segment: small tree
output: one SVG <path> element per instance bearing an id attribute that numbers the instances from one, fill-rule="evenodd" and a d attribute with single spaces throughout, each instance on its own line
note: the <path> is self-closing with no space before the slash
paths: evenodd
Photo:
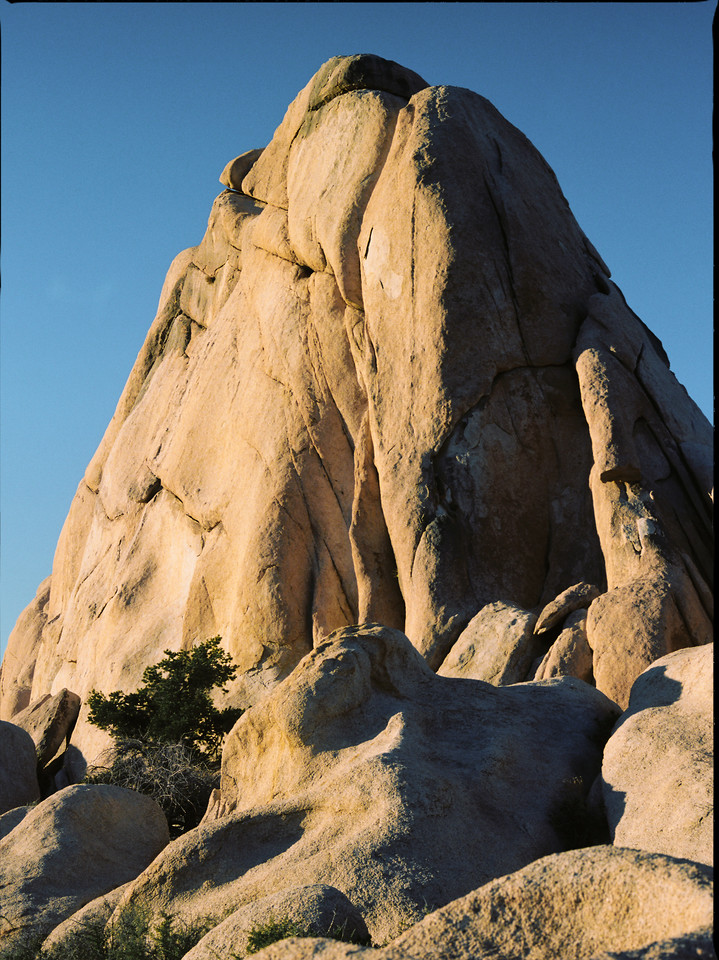
<path id="1" fill-rule="evenodd" d="M 182 743 L 193 753 L 212 763 L 219 761 L 222 741 L 243 711 L 236 708 L 216 709 L 209 695 L 214 688 L 226 689 L 225 684 L 234 678 L 237 668 L 220 645 L 220 637 L 214 637 L 188 650 L 176 652 L 165 650 L 165 658 L 154 666 L 148 667 L 143 674 L 143 687 L 128 695 L 116 690 L 107 696 L 93 689 L 88 698 L 89 722 L 110 733 L 115 740 L 139 740 L 144 742 Z"/>
<path id="2" fill-rule="evenodd" d="M 164 659 L 143 671 L 143 686 L 133 693 L 112 692 L 107 696 L 93 689 L 88 698 L 89 721 L 112 735 L 115 744 L 106 754 L 106 764 L 95 765 L 86 778 L 87 783 L 112 783 L 153 797 L 167 816 L 171 837 L 175 837 L 199 824 L 213 789 L 220 784 L 218 769 L 223 738 L 243 712 L 233 707 L 220 710 L 213 705 L 210 694 L 234 678 L 237 669 L 220 646 L 220 637 L 214 637 L 187 651 L 173 652 L 166 649 Z"/>

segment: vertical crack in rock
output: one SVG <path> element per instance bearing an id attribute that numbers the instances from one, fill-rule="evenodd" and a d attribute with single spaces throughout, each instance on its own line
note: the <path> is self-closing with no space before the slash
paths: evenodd
<path id="1" fill-rule="evenodd" d="M 524 355 L 527 365 L 531 363 L 523 336 L 522 325 L 516 292 L 512 263 L 512 253 L 506 225 L 506 213 L 500 208 L 501 202 L 501 196 L 497 191 L 494 182 L 490 183 L 485 176 L 484 182 L 487 194 L 495 214 L 497 224 L 501 233 L 504 255 L 503 262 L 506 267 L 509 284 L 509 294 L 514 310 L 517 331 L 521 341 Z M 497 144 L 498 154 L 499 149 Z"/>

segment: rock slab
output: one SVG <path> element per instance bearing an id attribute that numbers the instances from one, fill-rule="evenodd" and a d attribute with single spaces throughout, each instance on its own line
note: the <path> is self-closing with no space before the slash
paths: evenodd
<path id="1" fill-rule="evenodd" d="M 648 850 L 709 864 L 713 864 L 714 775 L 713 644 L 673 652 L 658 660 L 634 682 L 627 710 L 620 719 L 606 746 L 602 766 L 602 795 L 613 842 L 618 846 Z"/>
<path id="2" fill-rule="evenodd" d="M 521 956 L 530 960 L 588 960 L 601 951 L 638 949 L 658 941 L 712 924 L 712 871 L 699 865 L 655 854 L 600 846 L 572 851 L 541 859 L 517 873 L 498 879 L 426 918 L 389 946 L 385 952 L 387 960 L 396 960 L 409 956 L 430 956 L 439 945 L 446 960 L 488 955 L 499 960 L 515 960 L 520 943 Z"/>
<path id="3" fill-rule="evenodd" d="M 27 731 L 33 739 L 36 748 L 38 768 L 44 767 L 53 760 L 64 741 L 68 742 L 78 716 L 81 704 L 80 697 L 65 688 L 53 696 L 45 695 L 14 716 L 13 722 Z"/>
<path id="4" fill-rule="evenodd" d="M 494 960 L 651 960 L 711 960 L 715 956 L 711 938 L 713 873 L 709 868 L 665 856 L 606 846 L 600 846 L 548 856 L 513 874 L 498 879 L 432 913 L 381 949 L 365 949 L 324 940 L 287 940 L 266 948 L 257 955 L 259 960 L 348 960 L 353 957 L 365 960 L 431 960 L 439 956 L 446 960 L 490 957 Z"/>

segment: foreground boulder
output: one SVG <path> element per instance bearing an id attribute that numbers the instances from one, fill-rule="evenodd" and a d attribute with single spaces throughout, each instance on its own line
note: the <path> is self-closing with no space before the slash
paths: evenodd
<path id="1" fill-rule="evenodd" d="M 239 956 L 246 956 L 250 932 L 273 924 L 290 923 L 316 936 L 325 937 L 334 932 L 356 943 L 369 941 L 369 935 L 362 916 L 341 891 L 326 885 L 318 884 L 304 887 L 292 888 L 260 899 L 237 910 L 213 929 L 191 950 L 187 953 L 183 960 L 214 960 L 218 957 L 227 957 L 234 953 Z"/>
<path id="2" fill-rule="evenodd" d="M 659 852 L 709 864 L 713 863 L 713 776 L 714 754 L 713 729 L 713 644 L 702 647 L 677 651 L 657 661 L 636 680 L 632 688 L 628 710 L 623 714 L 606 746 L 602 768 L 602 795 L 612 837 L 615 845 Z"/>
<path id="3" fill-rule="evenodd" d="M 625 950 L 597 953 L 590 960 L 717 960 L 711 928 L 705 927 L 688 934 L 674 937 L 633 950 Z M 288 938 L 264 949 L 254 956 L 259 960 L 354 960 L 383 960 L 386 951 L 352 946 L 326 939 L 306 939 Z M 425 957 L 415 953 L 411 958 L 405 953 L 401 960 L 432 960 L 441 955 L 441 946 L 433 948 Z M 511 960 L 519 960 L 519 954 L 515 952 Z M 545 954 L 535 954 L 537 958 Z"/>
<path id="4" fill-rule="evenodd" d="M 365 626 L 339 630 L 309 654 L 284 682 L 242 716 L 228 736 L 223 755 L 220 802 L 211 809 L 226 812 L 174 841 L 130 887 L 121 903 L 146 903 L 153 912 L 177 912 L 182 920 L 214 918 L 291 887 L 325 883 L 341 890 L 361 913 L 374 940 L 387 940 L 432 907 L 446 903 L 490 879 L 521 868 L 537 858 L 572 845 L 583 826 L 585 797 L 600 768 L 602 745 L 618 714 L 618 708 L 591 686 L 571 678 L 506 687 L 436 676 L 404 635 L 387 627 Z"/>
<path id="5" fill-rule="evenodd" d="M 17 622 L 0 682 L 4 717 L 52 690 L 133 690 L 162 653 L 219 634 L 240 671 L 227 697 L 238 707 L 253 703 L 336 627 L 373 620 L 402 630 L 436 670 L 474 617 L 497 603 L 536 615 L 580 583 L 597 587 L 585 626 L 565 637 L 541 675 L 579 672 L 624 707 L 634 678 L 661 655 L 710 639 L 712 428 L 671 373 L 660 343 L 628 307 L 602 259 L 576 223 L 552 171 L 531 144 L 482 97 L 465 89 L 428 85 L 413 72 L 380 57 L 363 55 L 330 59 L 295 98 L 268 146 L 247 151 L 228 164 L 201 243 L 179 254 L 169 269 L 157 313 L 107 431 L 77 491 L 56 550 L 51 581 Z M 482 667 L 504 683 L 546 655 L 553 636 L 526 637 L 529 650 L 517 646 L 517 627 L 509 624 L 501 656 Z M 91 761 L 105 741 L 81 713 L 74 740 Z"/>
<path id="6" fill-rule="evenodd" d="M 496 960 L 514 960 L 518 953 L 533 960 L 587 960 L 603 950 L 619 951 L 635 949 L 712 924 L 712 870 L 699 865 L 659 855 L 601 846 L 546 857 L 514 874 L 496 880 L 426 918 L 389 946 L 385 953 L 387 960 L 419 956 L 431 956 L 438 947 L 447 960 L 487 955 Z"/>
<path id="7" fill-rule="evenodd" d="M 634 950 L 608 951 L 595 955 L 591 960 L 717 960 L 713 930 L 712 926 L 705 926 L 689 933 L 683 934 L 656 942 L 648 946 Z"/>
<path id="8" fill-rule="evenodd" d="M 323 940 L 291 940 L 268 947 L 258 955 L 258 960 L 344 960 L 358 955 L 363 960 L 463 960 L 486 957 L 495 960 L 627 960 L 701 960 L 715 957 L 711 942 L 713 872 L 707 867 L 666 856 L 604 846 L 600 846 L 548 856 L 513 874 L 501 877 L 425 917 L 382 949 L 363 949 Z"/>
<path id="9" fill-rule="evenodd" d="M 2 921 L 0 925 L 0 951 L 14 945 L 45 938 L 54 928 L 84 905 L 137 876 L 160 852 L 169 840 L 167 823 L 161 809 L 152 799 L 123 788 L 107 785 L 79 785 L 65 788 L 40 804 L 0 841 L 0 888 L 2 892 Z"/>
<path id="10" fill-rule="evenodd" d="M 30 804 L 38 800 L 40 796 L 40 790 L 38 782 L 36 757 L 34 743 L 28 732 L 10 722 L 0 721 L 0 816 L 14 808 Z"/>
<path id="11" fill-rule="evenodd" d="M 96 945 L 106 924 L 128 885 L 124 884 L 105 894 L 92 900 L 54 928 L 42 945 L 43 953 L 55 957 L 92 955 L 92 947 Z"/>

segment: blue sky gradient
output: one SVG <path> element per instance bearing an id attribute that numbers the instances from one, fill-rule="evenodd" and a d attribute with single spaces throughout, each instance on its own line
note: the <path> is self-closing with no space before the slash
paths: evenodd
<path id="1" fill-rule="evenodd" d="M 577 220 L 607 263 L 630 305 L 664 343 L 674 371 L 708 417 L 712 418 L 712 22 L 717 2 L 541 3 L 10 3 L 0 0 L 2 35 L 2 213 L 1 442 L 0 645 L 52 566 L 55 545 L 78 483 L 103 434 L 155 312 L 166 269 L 177 252 L 200 241 L 225 162 L 270 140 L 289 103 L 324 61 L 335 55 L 369 52 L 400 62 L 433 83 L 467 87 L 485 96 L 536 145 L 554 170 Z"/>

